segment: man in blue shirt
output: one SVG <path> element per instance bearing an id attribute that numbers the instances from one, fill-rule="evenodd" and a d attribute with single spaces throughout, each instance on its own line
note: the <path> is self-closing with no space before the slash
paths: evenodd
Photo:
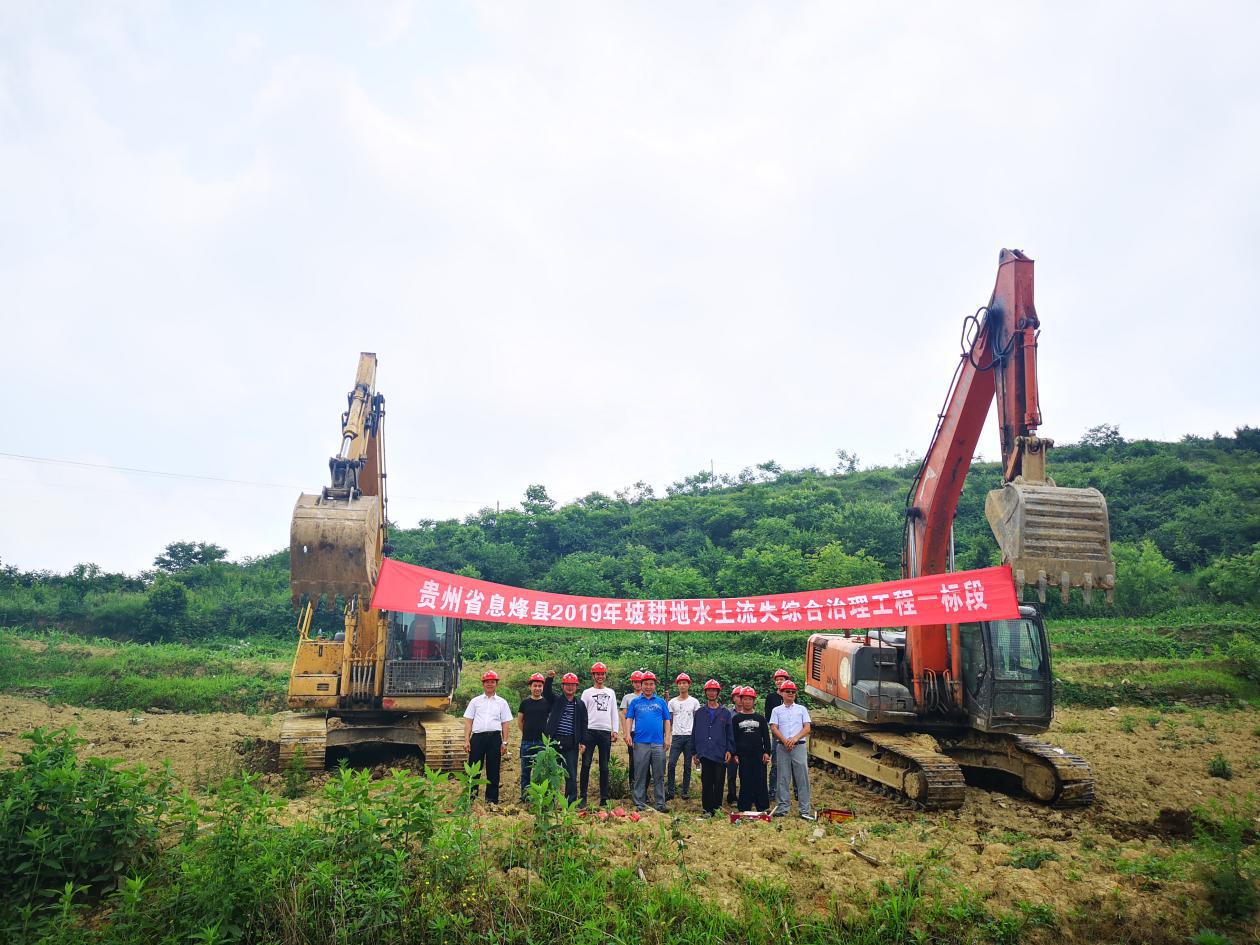
<path id="1" fill-rule="evenodd" d="M 634 767 L 633 799 L 637 809 L 641 811 L 647 808 L 647 781 L 650 773 L 653 782 L 655 810 L 667 813 L 664 785 L 665 752 L 671 741 L 671 715 L 666 701 L 655 694 L 656 684 L 655 673 L 644 672 L 642 694 L 627 706 L 624 735 L 633 755 Z"/>

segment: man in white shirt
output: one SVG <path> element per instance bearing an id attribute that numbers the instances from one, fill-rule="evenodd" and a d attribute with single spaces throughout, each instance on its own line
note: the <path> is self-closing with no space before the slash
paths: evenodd
<path id="1" fill-rule="evenodd" d="M 488 804 L 498 804 L 501 757 L 508 749 L 509 727 L 513 717 L 510 707 L 506 700 L 496 694 L 499 677 L 492 669 L 482 675 L 483 693 L 471 699 L 464 713 L 465 749 L 470 764 L 482 764 L 482 772 L 487 779 L 486 800 Z M 477 787 L 472 790 L 473 797 L 477 797 Z"/>
<path id="2" fill-rule="evenodd" d="M 776 805 L 772 814 L 776 817 L 785 816 L 790 810 L 791 786 L 795 786 L 800 818 L 809 821 L 817 820 L 812 808 L 808 775 L 808 758 L 806 741 L 812 726 L 812 720 L 807 710 L 796 702 L 797 686 L 789 679 L 782 684 L 779 691 L 784 702 L 773 709 L 770 721 L 770 729 L 774 744 L 778 772 L 776 790 Z"/>
<path id="3" fill-rule="evenodd" d="M 587 709 L 587 725 L 586 746 L 581 763 L 579 807 L 584 810 L 587 806 L 590 770 L 596 749 L 599 754 L 599 776 L 600 806 L 605 805 L 609 799 L 609 758 L 612 744 L 618 740 L 620 724 L 616 694 L 613 689 L 605 685 L 608 669 L 602 662 L 597 662 L 590 668 L 594 685 L 584 690 L 581 698 Z"/>
<path id="4" fill-rule="evenodd" d="M 675 795 L 675 773 L 677 758 L 683 757 L 683 768 L 681 798 L 689 799 L 690 778 L 694 751 L 693 725 L 695 713 L 700 707 L 699 701 L 688 693 L 692 680 L 687 673 L 680 673 L 675 681 L 679 694 L 667 703 L 672 720 L 672 738 L 667 767 L 666 801 L 672 800 Z"/>

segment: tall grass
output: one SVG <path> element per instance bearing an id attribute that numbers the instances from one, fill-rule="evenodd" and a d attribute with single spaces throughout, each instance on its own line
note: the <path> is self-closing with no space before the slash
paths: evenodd
<path id="1" fill-rule="evenodd" d="M 288 679 L 252 658 L 242 658 L 227 650 L 169 644 L 150 645 L 67 642 L 62 638 L 26 637 L 9 630 L 0 633 L 0 692 L 43 696 L 57 702 L 116 710 L 154 707 L 176 711 L 201 712 L 224 711 L 250 712 L 282 707 Z"/>
<path id="2" fill-rule="evenodd" d="M 0 931 L 14 944 L 65 942 L 108 945 L 343 942 L 370 945 L 423 941 L 436 943 L 565 941 L 575 945 L 619 943 L 864 943 L 876 945 L 929 940 L 1009 941 L 1011 932 L 1045 923 L 1045 913 L 992 914 L 973 899 L 967 909 L 956 908 L 956 884 L 915 867 L 866 891 L 840 886 L 829 907 L 819 910 L 776 882 L 747 880 L 733 909 L 723 909 L 701 897 L 696 883 L 645 883 L 638 867 L 611 868 L 603 835 L 579 820 L 545 780 L 530 789 L 536 817 L 520 821 L 506 834 L 450 804 L 450 795 L 464 791 L 445 774 L 397 774 L 376 785 L 368 772 L 342 770 L 324 785 L 322 802 L 308 819 L 294 819 L 251 778 L 227 783 L 193 824 L 187 824 L 141 871 L 124 869 L 115 888 L 63 886 L 55 876 L 45 889 L 26 889 L 0 903 Z M 81 801 L 67 796 L 51 802 L 68 823 L 86 814 Z M 152 810 L 142 822 L 152 832 L 163 824 L 161 812 Z M 663 843 L 648 848 L 646 863 L 667 853 Z M 455 780 L 476 779 L 475 770 Z"/>

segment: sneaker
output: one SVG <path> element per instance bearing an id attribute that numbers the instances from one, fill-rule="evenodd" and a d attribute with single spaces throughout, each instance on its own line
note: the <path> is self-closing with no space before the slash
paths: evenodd
<path id="1" fill-rule="evenodd" d="M 785 817 L 789 811 L 783 810 L 774 810 L 771 814 L 772 817 L 776 818 Z"/>
<path id="2" fill-rule="evenodd" d="M 655 808 L 656 811 L 660 813 L 667 814 L 670 812 L 669 806 L 663 806 Z"/>
<path id="3" fill-rule="evenodd" d="M 578 810 L 583 811 L 587 810 L 588 804 L 586 799 L 581 799 L 578 803 Z"/>
<path id="4" fill-rule="evenodd" d="M 690 800 L 692 796 L 688 793 L 684 793 L 680 796 L 682 800 Z"/>
<path id="5" fill-rule="evenodd" d="M 799 815 L 802 820 L 812 822 L 817 820 L 817 814 L 811 811 L 807 811 L 809 812 L 804 812 Z"/>

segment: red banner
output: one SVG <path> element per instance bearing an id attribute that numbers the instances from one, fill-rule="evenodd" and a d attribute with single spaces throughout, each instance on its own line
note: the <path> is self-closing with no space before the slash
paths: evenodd
<path id="1" fill-rule="evenodd" d="M 386 559 L 370 606 L 378 609 L 488 621 L 546 626 L 642 631 L 806 631 L 931 625 L 1018 618 L 1018 599 L 1009 565 L 839 589 L 740 598 L 668 600 L 601 599 L 549 593 L 502 585 Z"/>

